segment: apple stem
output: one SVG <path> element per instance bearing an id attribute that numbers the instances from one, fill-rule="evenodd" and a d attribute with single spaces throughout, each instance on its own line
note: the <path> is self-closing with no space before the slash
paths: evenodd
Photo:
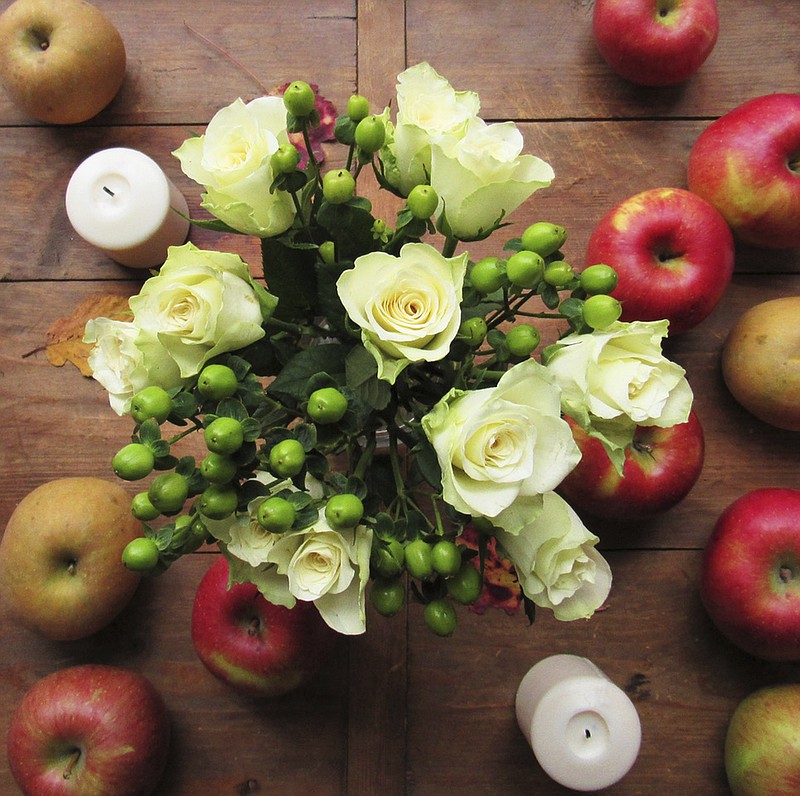
<path id="1" fill-rule="evenodd" d="M 73 771 L 79 760 L 81 756 L 81 749 L 76 749 L 73 753 L 64 770 L 63 775 L 63 779 L 66 780 L 70 779 Z"/>
<path id="2" fill-rule="evenodd" d="M 255 636 L 259 633 L 261 624 L 259 618 L 255 617 L 250 621 L 248 628 L 248 634 L 251 636 Z"/>
<path id="3" fill-rule="evenodd" d="M 779 570 L 779 575 L 780 579 L 783 583 L 787 583 L 794 579 L 794 574 L 792 568 L 788 566 L 781 566 Z"/>

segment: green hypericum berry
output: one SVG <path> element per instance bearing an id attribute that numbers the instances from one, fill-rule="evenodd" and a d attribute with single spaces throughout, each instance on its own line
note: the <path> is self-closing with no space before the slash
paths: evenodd
<path id="1" fill-rule="evenodd" d="M 320 256 L 325 263 L 329 265 L 335 263 L 335 245 L 333 241 L 329 240 L 322 243 L 319 247 Z"/>
<path id="2" fill-rule="evenodd" d="M 514 326 L 508 330 L 506 337 L 506 345 L 509 351 L 513 356 L 522 357 L 529 356 L 536 348 L 540 344 L 541 336 L 539 330 L 533 326 L 525 324 L 520 324 Z"/>
<path id="3" fill-rule="evenodd" d="M 214 520 L 222 520 L 229 516 L 236 510 L 238 503 L 238 492 L 231 486 L 216 484 L 212 484 L 201 493 L 197 502 L 197 508 L 202 515 Z"/>
<path id="4" fill-rule="evenodd" d="M 562 247 L 567 238 L 567 230 L 561 226 L 547 222 L 536 222 L 528 227 L 521 236 L 521 243 L 524 249 L 537 253 L 544 257 L 548 256 Z"/>
<path id="5" fill-rule="evenodd" d="M 592 295 L 601 294 L 609 294 L 615 289 L 618 283 L 618 276 L 616 270 L 611 266 L 604 264 L 595 264 L 588 267 L 581 272 L 579 276 L 580 284 L 581 288 L 588 294 Z"/>
<path id="6" fill-rule="evenodd" d="M 229 457 L 218 453 L 210 452 L 202 461 L 199 468 L 201 473 L 209 482 L 217 484 L 226 484 L 233 480 L 237 472 L 237 464 Z"/>
<path id="7" fill-rule="evenodd" d="M 531 288 L 538 284 L 543 277 L 545 266 L 543 257 L 534 251 L 522 250 L 509 257 L 506 266 L 506 276 L 513 285 L 523 288 Z"/>
<path id="8" fill-rule="evenodd" d="M 431 553 L 431 564 L 434 571 L 445 576 L 451 576 L 458 572 L 461 566 L 461 555 L 457 545 L 450 540 L 443 539 L 436 542 L 433 546 Z"/>
<path id="9" fill-rule="evenodd" d="M 199 392 L 205 397 L 214 400 L 220 400 L 234 395 L 238 387 L 238 380 L 235 373 L 230 367 L 220 364 L 212 364 L 203 368 L 198 378 L 197 387 Z"/>
<path id="10" fill-rule="evenodd" d="M 369 115 L 370 109 L 369 101 L 364 96 L 357 94 L 352 94 L 348 100 L 346 108 L 347 115 L 353 122 L 358 123 Z"/>
<path id="11" fill-rule="evenodd" d="M 138 572 L 147 572 L 153 570 L 159 562 L 159 552 L 157 544 L 152 538 L 146 537 L 140 537 L 130 541 L 123 550 L 122 557 L 122 562 L 124 566 L 130 570 Z"/>
<path id="12" fill-rule="evenodd" d="M 173 402 L 166 390 L 156 385 L 152 385 L 143 389 L 134 395 L 131 401 L 130 414 L 135 422 L 142 423 L 149 419 L 153 419 L 160 424 L 166 420 L 172 410 Z"/>
<path id="13" fill-rule="evenodd" d="M 386 134 L 384 120 L 380 117 L 373 115 L 366 117 L 358 122 L 355 131 L 355 143 L 364 153 L 371 154 L 381 149 L 385 141 Z"/>
<path id="14" fill-rule="evenodd" d="M 174 472 L 158 474 L 150 484 L 147 494 L 152 505 L 164 514 L 175 514 L 181 510 L 188 496 L 189 486 L 187 479 L 178 473 Z"/>
<path id="15" fill-rule="evenodd" d="M 301 81 L 293 81 L 286 89 L 283 96 L 284 104 L 287 110 L 296 117 L 304 117 L 309 115 L 314 108 L 316 98 L 313 90 L 308 83 Z"/>
<path id="16" fill-rule="evenodd" d="M 604 294 L 597 294 L 586 299 L 583 306 L 583 318 L 585 323 L 593 329 L 601 330 L 606 328 L 619 319 L 622 309 L 620 302 L 612 296 Z"/>
<path id="17" fill-rule="evenodd" d="M 405 563 L 408 573 L 413 577 L 420 579 L 426 579 L 432 576 L 433 572 L 432 560 L 431 556 L 432 552 L 432 545 L 421 539 L 416 539 L 405 545 Z"/>
<path id="18" fill-rule="evenodd" d="M 147 492 L 140 492 L 133 497 L 131 504 L 131 511 L 134 517 L 144 522 L 148 522 L 153 520 L 160 516 L 161 512 L 151 503 Z"/>
<path id="19" fill-rule="evenodd" d="M 461 325 L 459 330 L 458 337 L 466 342 L 470 347 L 475 348 L 479 347 L 483 342 L 488 331 L 488 327 L 484 318 L 480 317 L 474 317 L 465 320 Z"/>
<path id="20" fill-rule="evenodd" d="M 561 288 L 565 286 L 570 282 L 574 275 L 572 267 L 566 261 L 555 261 L 546 265 L 544 273 L 544 279 L 546 283 L 557 288 Z"/>
<path id="21" fill-rule="evenodd" d="M 325 507 L 325 517 L 332 529 L 337 530 L 352 528 L 363 518 L 364 508 L 362 501 L 354 494 L 339 494 L 331 497 Z"/>
<path id="22" fill-rule="evenodd" d="M 348 402 L 345 396 L 337 389 L 333 387 L 326 387 L 315 390 L 308 399 L 307 412 L 311 420 L 321 425 L 336 423 L 344 417 L 348 407 Z"/>
<path id="23" fill-rule="evenodd" d="M 386 578 L 399 576 L 403 570 L 404 560 L 404 548 L 401 542 L 395 539 L 392 539 L 384 544 L 380 544 L 374 547 L 371 558 L 371 563 L 373 568 L 378 575 Z"/>
<path id="24" fill-rule="evenodd" d="M 144 478 L 152 472 L 155 464 L 155 458 L 153 453 L 146 445 L 139 443 L 130 443 L 118 451 L 112 459 L 112 467 L 116 475 L 124 480 L 133 481 Z"/>
<path id="25" fill-rule="evenodd" d="M 300 473 L 305 463 L 306 456 L 304 448 L 298 440 L 292 438 L 280 441 L 269 450 L 269 465 L 272 472 L 279 477 L 290 478 Z"/>
<path id="26" fill-rule="evenodd" d="M 230 455 L 240 449 L 244 441 L 243 429 L 241 423 L 233 417 L 217 417 L 204 430 L 205 444 L 209 451 L 225 455 Z"/>
<path id="27" fill-rule="evenodd" d="M 423 614 L 426 625 L 436 634 L 443 637 L 450 636 L 455 630 L 457 623 L 457 618 L 455 609 L 451 602 L 443 598 L 439 598 L 431 601 L 425 606 Z"/>
<path id="28" fill-rule="evenodd" d="M 339 169 L 326 172 L 323 178 L 323 195 L 326 200 L 332 204 L 341 204 L 347 202 L 353 197 L 355 189 L 355 180 L 352 174 L 346 169 Z"/>
<path id="29" fill-rule="evenodd" d="M 290 174 L 295 171 L 301 159 L 300 151 L 291 143 L 287 143 L 281 145 L 272 155 L 270 159 L 270 165 L 274 175 L 281 175 Z"/>
<path id="30" fill-rule="evenodd" d="M 483 580 L 481 574 L 474 565 L 469 562 L 465 562 L 456 574 L 446 580 L 447 591 L 449 595 L 460 603 L 466 605 L 474 603 L 480 595 L 483 587 Z"/>
<path id="31" fill-rule="evenodd" d="M 256 517 L 260 525 L 268 532 L 278 534 L 284 533 L 291 528 L 296 518 L 296 511 L 293 505 L 285 498 L 275 496 L 266 498 L 258 507 Z"/>
<path id="32" fill-rule="evenodd" d="M 487 257 L 475 263 L 472 268 L 469 275 L 469 281 L 474 289 L 483 294 L 490 294 L 496 291 L 506 283 L 506 277 L 499 265 L 499 260 L 495 257 Z"/>
<path id="33" fill-rule="evenodd" d="M 439 196 L 433 187 L 429 185 L 416 185 L 410 192 L 407 199 L 407 206 L 412 215 L 416 218 L 423 220 L 431 217 L 437 209 L 439 202 Z"/>
<path id="34" fill-rule="evenodd" d="M 405 589 L 402 582 L 396 578 L 378 577 L 372 583 L 370 593 L 370 600 L 380 615 L 388 617 L 395 615 L 402 609 L 405 601 Z"/>

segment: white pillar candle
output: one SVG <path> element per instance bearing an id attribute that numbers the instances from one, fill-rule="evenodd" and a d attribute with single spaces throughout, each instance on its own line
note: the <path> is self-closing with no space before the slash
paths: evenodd
<path id="1" fill-rule="evenodd" d="M 166 258 L 168 246 L 185 244 L 189 231 L 189 220 L 176 212 L 188 217 L 188 207 L 185 199 L 157 164 L 147 155 L 129 148 L 110 148 L 96 153 L 81 163 L 72 175 L 66 191 L 66 208 L 68 217 L 75 231 L 88 242 L 99 248 L 120 264 L 137 268 L 147 268 L 161 265 Z"/>
<path id="2" fill-rule="evenodd" d="M 521 681 L 516 696 L 516 713 L 519 726 L 529 743 L 539 764 L 552 779 L 565 787 L 578 791 L 594 791 L 608 787 L 620 780 L 630 769 L 638 756 L 641 740 L 641 727 L 637 711 L 625 693 L 588 659 L 573 655 L 560 654 L 544 659 L 533 666 Z"/>

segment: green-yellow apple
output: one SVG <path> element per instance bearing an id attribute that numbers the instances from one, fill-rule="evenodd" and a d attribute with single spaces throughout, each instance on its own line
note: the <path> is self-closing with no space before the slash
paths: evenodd
<path id="1" fill-rule="evenodd" d="M 682 189 L 666 187 L 646 190 L 621 201 L 603 216 L 591 234 L 586 253 L 585 265 L 604 263 L 616 269 L 618 283 L 611 295 L 622 302 L 622 321 L 668 319 L 670 336 L 695 327 L 713 311 L 731 281 L 734 262 L 734 245 L 731 231 L 720 213 L 709 203 L 692 193 Z"/>
<path id="2" fill-rule="evenodd" d="M 593 34 L 600 53 L 614 71 L 627 80 L 644 86 L 661 86 L 674 85 L 685 81 L 700 68 L 714 48 L 719 32 L 719 17 L 715 0 L 595 0 L 593 16 Z"/>
<path id="3" fill-rule="evenodd" d="M 588 435 L 569 417 L 565 418 L 572 429 L 574 438 L 581 452 L 581 459 L 556 490 L 580 513 L 604 518 L 625 519 L 646 517 L 664 512 L 676 505 L 691 491 L 700 476 L 704 461 L 704 436 L 702 427 L 695 411 L 690 411 L 689 421 L 666 428 L 641 426 L 636 429 L 633 441 L 626 450 L 622 476 L 617 472 L 599 440 Z"/>
<path id="4" fill-rule="evenodd" d="M 75 124 L 92 118 L 108 105 L 120 89 L 126 70 L 126 55 L 123 41 L 117 29 L 101 11 L 84 0 L 15 0 L 0 17 L 0 81 L 16 106 L 35 119 L 52 124 Z"/>
<path id="5" fill-rule="evenodd" d="M 69 640 L 89 636 L 109 623 L 131 599 L 141 578 L 139 574 L 128 570 L 122 563 L 122 553 L 129 541 L 142 535 L 142 525 L 130 512 L 130 496 L 120 485 L 97 478 L 77 477 L 52 480 L 41 485 L 26 495 L 11 515 L 0 543 L 0 592 L 12 611 L 22 623 L 50 639 Z"/>
<path id="6" fill-rule="evenodd" d="M 732 395 L 744 408 L 763 421 L 776 427 L 800 432 L 800 323 L 800 295 L 769 300 L 755 305 L 743 313 L 728 334 L 722 351 L 722 371 L 725 382 Z"/>
<path id="7" fill-rule="evenodd" d="M 227 560 L 220 554 L 209 568 L 199 584 L 193 605 L 191 631 L 194 648 L 201 661 L 211 673 L 238 692 L 255 697 L 275 697 L 300 687 L 313 677 L 329 658 L 333 651 L 337 635 L 323 620 L 313 603 L 298 601 L 292 609 L 268 602 L 252 583 L 229 583 L 229 568 Z"/>
<path id="8" fill-rule="evenodd" d="M 688 164 L 688 188 L 716 207 L 741 241 L 758 246 L 772 248 L 787 248 L 800 246 L 800 93 L 776 93 L 755 98 L 745 102 L 710 124 L 697 139 L 690 153 Z"/>
<path id="9" fill-rule="evenodd" d="M 7 735 L 7 747 L 10 770 L 24 793 L 54 796 L 99 796 L 104 793 L 119 796 L 143 796 L 152 793 L 163 773 L 167 759 L 170 734 L 170 722 L 163 699 L 154 686 L 139 673 L 108 665 L 84 664 L 61 669 L 37 681 L 25 694 L 12 716 Z"/>
<path id="10" fill-rule="evenodd" d="M 800 683 L 786 683 L 765 686 L 745 697 L 736 708 L 728 725 L 724 746 L 724 763 L 729 785 L 734 796 L 796 796 L 800 791 L 800 730 L 797 725 L 800 714 Z"/>
<path id="11" fill-rule="evenodd" d="M 704 549 L 700 588 L 700 596 L 709 616 L 720 631 L 729 641 L 754 657 L 774 661 L 800 661 L 800 489 L 765 487 L 746 492 L 726 508 L 719 517 Z"/>

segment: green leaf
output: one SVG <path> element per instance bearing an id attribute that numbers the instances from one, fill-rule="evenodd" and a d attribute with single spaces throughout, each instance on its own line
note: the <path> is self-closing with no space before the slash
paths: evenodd
<path id="1" fill-rule="evenodd" d="M 313 346 L 298 353 L 287 362 L 281 371 L 267 388 L 268 394 L 300 402 L 308 397 L 307 386 L 311 378 L 322 371 L 328 373 L 337 381 L 344 381 L 345 365 L 347 350 L 341 343 L 331 343 Z"/>
<path id="2" fill-rule="evenodd" d="M 243 403 L 239 399 L 230 397 L 222 400 L 218 403 L 216 414 L 218 416 L 233 418 L 241 422 L 248 418 L 249 414 Z"/>
<path id="3" fill-rule="evenodd" d="M 178 462 L 175 468 L 175 472 L 188 478 L 194 473 L 196 469 L 195 458 L 192 456 L 183 456 Z"/>
<path id="4" fill-rule="evenodd" d="M 367 406 L 379 411 L 387 407 L 391 398 L 391 389 L 388 383 L 377 378 L 377 363 L 370 353 L 362 346 L 354 346 L 346 357 L 346 383 Z"/>
<path id="5" fill-rule="evenodd" d="M 147 419 L 140 425 L 138 432 L 139 441 L 144 444 L 150 446 L 161 439 L 161 431 L 157 422 L 153 419 Z"/>
<path id="6" fill-rule="evenodd" d="M 261 435 L 261 423 L 255 418 L 251 417 L 247 417 L 240 421 L 241 423 L 245 441 L 249 441 L 251 442 L 257 440 Z"/>
<path id="7" fill-rule="evenodd" d="M 294 438 L 301 443 L 305 452 L 308 453 L 316 447 L 317 441 L 317 432 L 316 428 L 313 424 L 305 423 L 298 423 L 293 429 L 293 434 Z"/>
<path id="8" fill-rule="evenodd" d="M 316 256 L 314 250 L 306 250 L 288 246 L 281 240 L 274 238 L 262 238 L 261 248 L 265 282 L 270 293 L 278 299 L 278 305 L 274 312 L 275 317 L 285 319 L 304 318 L 316 299 L 316 276 L 314 266 Z"/>

